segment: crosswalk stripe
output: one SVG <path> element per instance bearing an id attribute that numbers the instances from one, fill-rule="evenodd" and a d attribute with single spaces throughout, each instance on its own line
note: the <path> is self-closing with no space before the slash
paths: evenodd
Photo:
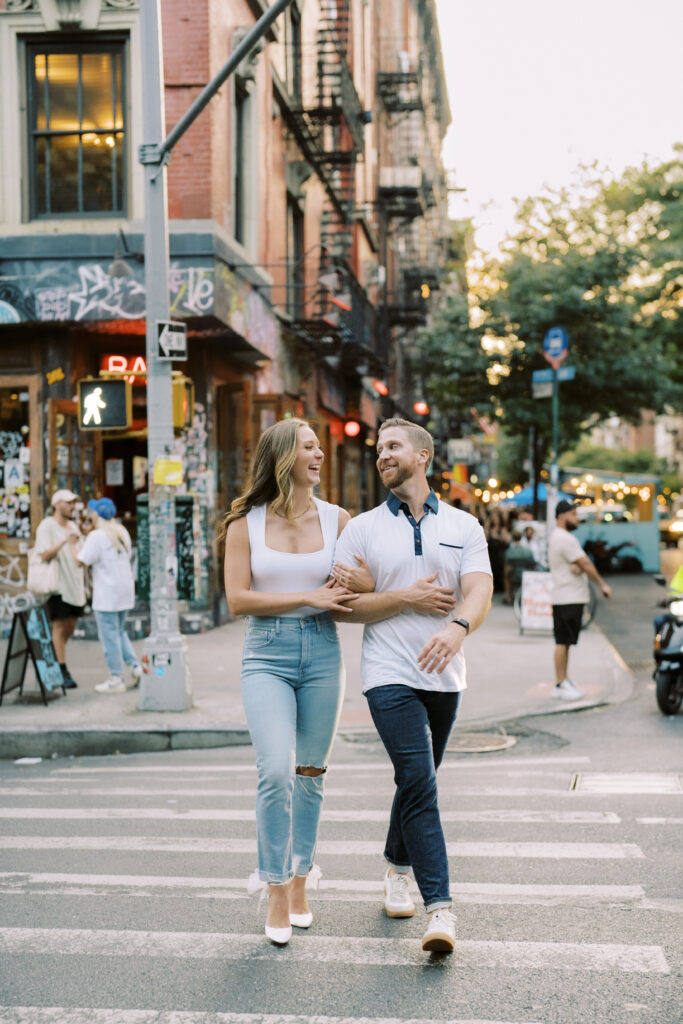
<path id="1" fill-rule="evenodd" d="M 208 763 L 203 765 L 149 765 L 142 768 L 130 766 L 75 766 L 53 769 L 52 774 L 56 776 L 101 775 L 108 778 L 115 774 L 133 773 L 138 777 L 153 773 L 158 774 L 177 774 L 182 775 L 201 773 L 205 774 L 255 772 L 256 766 L 252 763 L 241 765 L 212 764 Z M 447 769 L 474 770 L 478 773 L 483 769 L 497 769 L 535 765 L 581 765 L 590 763 L 591 758 L 584 756 L 558 756 L 556 757 L 515 757 L 513 761 L 508 760 L 504 762 L 497 758 L 493 761 L 469 760 L 444 760 L 438 771 Z M 364 763 L 331 761 L 330 770 L 343 770 L 347 772 L 394 771 L 391 762 L 387 759 Z"/>
<path id="2" fill-rule="evenodd" d="M 69 873 L 8 871 L 0 873 L 0 893 L 21 895 L 38 890 L 67 895 L 97 891 L 106 892 L 112 888 L 128 889 L 192 891 L 194 895 L 209 896 L 214 898 L 241 899 L 246 897 L 247 878 L 233 878 L 182 876 L 109 875 Z M 454 902 L 465 903 L 591 906 L 617 903 L 621 905 L 644 901 L 645 893 L 641 886 L 548 884 L 452 883 L 450 889 Z M 375 902 L 383 897 L 383 880 L 339 879 L 322 879 L 319 886 L 324 900 Z M 656 905 L 648 901 L 648 909 Z"/>
<path id="3" fill-rule="evenodd" d="M 228 1013 L 192 1011 L 167 1011 L 135 1009 L 68 1008 L 62 1007 L 0 1006 L 0 1024 L 539 1024 L 539 1022 L 521 1022 L 462 1019 L 382 1018 L 363 1018 L 277 1014 Z"/>
<path id="4" fill-rule="evenodd" d="M 203 821 L 255 821 L 255 811 L 251 809 L 184 809 L 170 808 L 110 808 L 0 807 L 0 819 L 77 820 L 180 820 Z M 517 810 L 487 810 L 483 811 L 441 811 L 441 820 L 445 822 L 473 822 L 592 824 L 619 823 L 621 819 L 613 812 L 572 811 L 568 812 Z M 322 820 L 332 822 L 377 822 L 384 823 L 388 820 L 389 807 L 378 810 L 323 810 Z"/>
<path id="5" fill-rule="evenodd" d="M 88 955 L 151 957 L 181 957 L 185 959 L 216 959 L 236 961 L 284 958 L 289 962 L 357 964 L 379 966 L 425 965 L 425 955 L 416 939 L 361 938 L 342 936 L 297 936 L 297 941 L 282 949 L 275 949 L 266 943 L 262 935 L 194 932 L 153 932 L 149 931 L 23 928 L 0 928 L 0 953 L 34 955 L 37 949 L 43 955 Z M 568 971 L 620 971 L 626 973 L 669 973 L 669 967 L 661 947 L 617 944 L 471 941 L 456 941 L 454 960 L 458 968 L 545 969 Z"/>
<path id="6" fill-rule="evenodd" d="M 0 849 L 28 850 L 59 849 L 99 850 L 149 852 L 243 853 L 255 854 L 257 841 L 250 839 L 221 839 L 210 837 L 113 836 L 0 836 Z M 645 856 L 636 844 L 600 843 L 464 842 L 446 843 L 448 855 L 454 857 L 489 857 L 545 859 L 640 859 Z M 384 842 L 358 841 L 337 841 L 321 840 L 317 846 L 317 852 L 331 856 L 382 856 L 384 848 Z"/>
<path id="7" fill-rule="evenodd" d="M 683 818 L 667 817 L 646 817 L 644 818 L 637 818 L 636 820 L 639 824 L 658 825 L 683 825 Z"/>

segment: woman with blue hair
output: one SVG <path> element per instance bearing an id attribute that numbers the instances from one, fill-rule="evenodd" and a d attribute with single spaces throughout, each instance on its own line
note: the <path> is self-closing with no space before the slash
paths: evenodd
<path id="1" fill-rule="evenodd" d="M 92 605 L 105 658 L 111 677 L 94 688 L 101 693 L 121 693 L 128 689 L 124 677 L 124 663 L 130 667 L 133 688 L 139 684 L 142 672 L 136 655 L 125 628 L 126 612 L 135 606 L 135 592 L 131 561 L 131 538 L 124 526 L 115 519 L 117 508 L 111 499 L 105 497 L 97 500 L 93 499 L 88 502 L 93 528 L 79 552 L 74 555 L 79 565 L 91 567 L 93 590 Z"/>

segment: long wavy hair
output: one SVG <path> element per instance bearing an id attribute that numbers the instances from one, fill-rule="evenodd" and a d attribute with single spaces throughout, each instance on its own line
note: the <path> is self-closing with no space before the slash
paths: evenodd
<path id="1" fill-rule="evenodd" d="M 299 430 L 310 425 L 304 420 L 292 417 L 284 419 L 266 429 L 260 437 L 251 464 L 245 489 L 242 495 L 232 501 L 230 510 L 225 516 L 219 536 L 224 537 L 230 523 L 234 520 L 245 516 L 253 507 L 270 502 L 274 511 L 288 518 L 292 515 L 294 504 L 294 489 L 292 479 L 292 471 L 297 455 Z"/>

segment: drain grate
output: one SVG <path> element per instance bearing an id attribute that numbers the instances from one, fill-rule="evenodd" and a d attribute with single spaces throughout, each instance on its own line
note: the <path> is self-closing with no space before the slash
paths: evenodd
<path id="1" fill-rule="evenodd" d="M 569 789 L 582 792 L 606 794 L 676 794 L 683 793 L 683 777 L 674 772 L 654 773 L 607 773 L 596 772 L 592 773 L 578 773 L 574 775 Z"/>
<path id="2" fill-rule="evenodd" d="M 508 749 L 514 746 L 517 742 L 516 737 L 499 733 L 456 732 L 452 735 L 447 747 L 449 752 L 470 753 L 482 753 Z"/>

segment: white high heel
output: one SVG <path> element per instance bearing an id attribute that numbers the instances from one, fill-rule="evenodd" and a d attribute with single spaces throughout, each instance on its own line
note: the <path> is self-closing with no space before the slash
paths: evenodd
<path id="1" fill-rule="evenodd" d="M 307 911 L 309 912 L 298 914 L 290 912 L 289 917 L 291 925 L 300 928 L 307 928 L 311 926 L 313 919 L 312 911 Z M 307 876 L 305 886 L 306 889 L 318 889 L 320 880 L 322 876 L 322 872 L 319 866 L 314 864 L 311 868 Z"/>
<path id="2" fill-rule="evenodd" d="M 292 937 L 292 929 L 291 925 L 283 928 L 276 928 L 265 924 L 265 936 L 274 944 L 280 946 L 286 945 Z"/>
<path id="3" fill-rule="evenodd" d="M 274 945 L 283 946 L 287 944 L 291 938 L 292 934 L 292 929 L 291 925 L 280 928 L 265 925 L 265 935 Z M 267 883 L 260 878 L 258 869 L 256 870 L 248 877 L 247 886 L 247 891 L 248 895 L 254 895 L 260 892 L 259 904 L 264 897 L 267 889 Z"/>

